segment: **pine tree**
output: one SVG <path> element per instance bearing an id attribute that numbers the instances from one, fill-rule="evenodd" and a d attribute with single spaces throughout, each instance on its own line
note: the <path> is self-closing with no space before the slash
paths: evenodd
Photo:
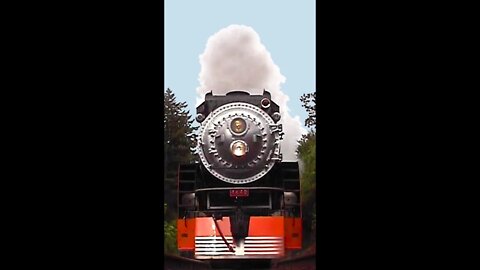
<path id="1" fill-rule="evenodd" d="M 192 127 L 193 121 L 189 112 L 184 109 L 188 106 L 186 102 L 177 102 L 175 95 L 168 87 L 164 95 L 164 145 L 167 177 L 176 174 L 178 165 L 190 163 L 194 161 L 194 157 L 191 153 L 190 148 L 195 146 L 195 143 L 188 135 L 194 132 L 199 127 Z"/>
<path id="2" fill-rule="evenodd" d="M 164 173 L 165 201 L 168 205 L 168 210 L 165 217 L 167 219 L 176 219 L 177 196 L 176 179 L 177 172 L 179 164 L 186 164 L 194 162 L 194 157 L 191 153 L 190 148 L 195 146 L 195 141 L 187 135 L 194 132 L 199 127 L 192 127 L 193 121 L 188 111 L 186 111 L 187 103 L 177 101 L 174 93 L 168 87 L 164 94 L 164 163 Z"/>

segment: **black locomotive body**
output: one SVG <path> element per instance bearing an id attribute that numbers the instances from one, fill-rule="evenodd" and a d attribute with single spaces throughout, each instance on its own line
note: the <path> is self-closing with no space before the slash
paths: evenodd
<path id="1" fill-rule="evenodd" d="M 199 158 L 199 163 L 180 165 L 178 175 L 178 249 L 196 259 L 216 262 L 238 260 L 270 260 L 284 256 L 286 249 L 301 249 L 301 231 L 300 182 L 297 162 L 282 162 L 280 143 L 283 136 L 282 125 L 278 123 L 281 117 L 279 106 L 272 100 L 269 92 L 264 91 L 262 95 L 252 95 L 243 91 L 232 91 L 225 95 L 217 96 L 207 93 L 204 102 L 198 106 L 196 120 L 201 123 L 195 151 Z"/>

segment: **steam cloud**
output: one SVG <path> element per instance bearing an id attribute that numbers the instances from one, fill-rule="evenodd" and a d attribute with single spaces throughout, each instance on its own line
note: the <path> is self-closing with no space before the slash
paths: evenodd
<path id="1" fill-rule="evenodd" d="M 248 91 L 252 94 L 262 94 L 264 88 L 272 94 L 272 100 L 280 106 L 281 120 L 285 134 L 281 146 L 284 161 L 293 161 L 298 160 L 295 151 L 298 145 L 297 141 L 306 130 L 302 127 L 299 116 L 292 117 L 287 106 L 289 98 L 279 87 L 287 80 L 280 72 L 279 68 L 273 61 L 270 54 L 261 42 L 258 34 L 250 27 L 242 25 L 230 25 L 216 33 L 208 39 L 204 53 L 199 56 L 201 67 L 199 78 L 200 85 L 197 89 L 197 106 L 203 101 L 206 93 L 212 91 L 214 95 L 224 95 L 233 90 L 243 90 Z"/>

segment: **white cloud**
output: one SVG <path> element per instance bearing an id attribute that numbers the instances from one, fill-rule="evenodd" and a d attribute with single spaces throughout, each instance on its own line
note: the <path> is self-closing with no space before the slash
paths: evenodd
<path id="1" fill-rule="evenodd" d="M 245 90 L 253 94 L 262 94 L 264 88 L 272 94 L 272 100 L 279 105 L 282 117 L 280 121 L 283 125 L 285 135 L 281 145 L 284 161 L 290 161 L 297 160 L 295 152 L 298 140 L 302 134 L 307 132 L 301 123 L 299 116 L 291 117 L 287 104 L 289 97 L 281 89 L 281 84 L 285 83 L 286 79 L 281 73 L 279 67 L 274 63 L 270 54 L 262 43 L 258 34 L 250 27 L 242 25 L 230 25 L 214 34 L 208 39 L 205 50 L 199 57 L 201 68 L 199 75 L 200 86 L 196 89 L 197 93 L 197 107 L 204 99 L 204 95 L 211 91 L 217 95 L 223 95 L 232 90 Z"/>

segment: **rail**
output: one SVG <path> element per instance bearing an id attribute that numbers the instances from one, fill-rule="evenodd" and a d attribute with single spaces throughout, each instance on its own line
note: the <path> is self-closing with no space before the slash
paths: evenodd
<path id="1" fill-rule="evenodd" d="M 196 260 L 178 256 L 165 254 L 164 257 L 164 269 L 167 270 L 196 270 L 211 269 L 210 265 L 208 263 Z"/>
<path id="2" fill-rule="evenodd" d="M 316 256 L 314 252 L 310 254 L 302 255 L 290 258 L 272 261 L 270 269 L 273 270 L 312 270 L 316 269 Z M 212 269 L 209 263 L 183 257 L 172 255 L 164 255 L 164 270 L 195 270 Z M 222 268 L 225 269 L 232 269 L 230 268 Z M 248 269 L 254 269 L 253 267 Z M 260 269 L 266 269 L 265 267 Z"/>
<path id="3" fill-rule="evenodd" d="M 291 258 L 284 259 L 272 262 L 271 269 L 280 270 L 312 270 L 316 269 L 316 257 L 315 253 L 311 253 L 311 254 L 302 255 Z"/>

